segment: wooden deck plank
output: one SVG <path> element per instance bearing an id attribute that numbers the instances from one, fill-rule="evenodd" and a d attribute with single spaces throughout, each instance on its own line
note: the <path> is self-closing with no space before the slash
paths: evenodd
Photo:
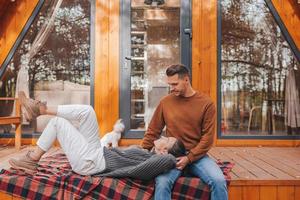
<path id="1" fill-rule="evenodd" d="M 214 148 L 209 151 L 209 156 L 215 160 L 227 161 L 232 162 L 233 162 L 232 159 L 224 155 L 220 154 L 220 152 L 216 149 Z M 236 175 L 236 168 L 237 168 L 240 166 L 237 166 L 237 167 L 236 166 L 234 171 L 233 169 L 230 173 L 230 175 L 232 179 L 236 179 L 239 178 L 237 174 Z"/>
<path id="2" fill-rule="evenodd" d="M 232 168 L 231 174 L 232 180 L 244 178 L 242 179 L 252 179 L 256 177 L 247 170 L 241 166 L 240 165 L 239 163 L 235 163 L 234 160 L 230 157 L 226 155 L 222 152 L 220 148 L 216 147 L 217 148 L 212 148 L 209 152 L 210 155 L 216 160 L 221 159 L 219 160 L 234 162 L 235 164 L 233 170 Z"/>
<path id="3" fill-rule="evenodd" d="M 278 159 L 283 159 L 286 161 L 297 161 L 300 157 L 299 152 L 300 154 L 300 147 L 260 147 L 256 149 L 259 150 L 265 154 L 268 155 L 272 155 L 273 158 L 274 156 Z"/>
<path id="4" fill-rule="evenodd" d="M 270 148 L 257 148 L 257 152 L 258 151 L 262 154 L 267 158 L 269 158 L 275 160 L 278 164 L 280 163 L 288 167 L 289 167 L 289 169 L 296 173 L 297 171 L 298 173 L 300 169 L 300 165 L 296 165 L 296 162 L 291 162 L 282 155 L 283 156 L 278 156 L 279 152 L 275 152 L 276 147 L 275 149 L 274 147 L 274 151 Z M 288 155 L 289 153 L 290 152 L 285 150 L 287 149 L 283 148 L 282 147 L 282 151 L 284 151 L 284 154 Z M 300 153 L 300 148 L 295 148 L 299 150 L 299 155 Z"/>
<path id="5" fill-rule="evenodd" d="M 246 169 L 255 176 L 258 181 L 259 179 L 266 180 L 273 180 L 277 178 L 273 176 L 268 173 L 264 170 L 260 168 L 254 164 L 250 162 L 246 159 L 238 155 L 236 151 L 233 150 L 233 151 L 227 148 L 222 148 L 222 152 L 223 151 L 225 155 L 232 157 L 235 163 L 239 163 L 242 167 Z"/>
<path id="6" fill-rule="evenodd" d="M 250 152 L 250 153 L 255 152 L 256 157 L 257 157 L 264 160 L 264 161 L 280 170 L 284 173 L 285 173 L 293 177 L 294 179 L 299 180 L 300 176 L 300 173 L 296 170 L 293 168 L 292 168 L 281 162 L 278 162 L 278 157 L 277 159 L 271 158 L 268 156 L 267 156 L 260 151 L 256 148 L 251 147 L 247 147 L 246 150 Z"/>
<path id="7" fill-rule="evenodd" d="M 223 157 L 223 159 L 220 159 L 220 156 L 219 158 L 213 150 L 212 151 L 208 151 L 210 152 L 208 153 L 210 157 L 211 158 L 216 161 L 219 160 L 225 161 L 229 161 L 232 159 L 229 160 L 225 158 L 227 157 Z M 238 178 L 238 176 L 234 173 L 236 172 L 231 171 L 230 174 L 231 178 Z"/>
<path id="8" fill-rule="evenodd" d="M 230 149 L 232 151 L 236 151 L 238 155 L 242 157 L 260 168 L 265 171 L 269 174 L 277 179 L 283 179 L 285 180 L 294 179 L 294 177 L 287 174 L 276 168 L 275 166 L 271 165 L 263 160 L 265 159 L 260 158 L 259 153 L 258 153 L 254 151 L 250 151 L 244 148 L 234 148 L 230 147 L 227 149 Z"/>
<path id="9" fill-rule="evenodd" d="M 293 163 L 300 163 L 300 149 L 296 148 L 286 148 L 282 149 L 278 147 L 277 147 L 273 149 L 268 148 L 264 151 L 268 151 L 274 154 L 274 153 L 282 158 L 283 158 Z"/>
<path id="10" fill-rule="evenodd" d="M 214 148 L 210 151 L 214 152 L 219 159 L 223 159 L 228 158 L 228 160 L 229 160 L 235 164 L 234 169 L 233 167 L 232 172 L 234 172 L 236 176 L 236 180 L 241 180 L 239 179 L 248 180 L 256 179 L 256 176 L 255 176 L 251 173 L 245 168 L 242 166 L 228 155 L 225 155 L 223 151 L 222 153 L 222 148 L 216 147 L 218 148 Z M 235 180 L 234 178 L 233 180 Z M 217 153 L 219 154 L 216 154 Z"/>

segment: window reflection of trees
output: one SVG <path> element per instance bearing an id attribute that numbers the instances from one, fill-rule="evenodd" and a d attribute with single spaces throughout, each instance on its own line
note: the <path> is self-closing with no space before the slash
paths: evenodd
<path id="1" fill-rule="evenodd" d="M 48 38 L 39 52 L 30 60 L 29 67 L 29 82 L 31 95 L 33 92 L 35 83 L 42 81 L 46 81 L 67 80 L 74 83 L 89 85 L 90 83 L 90 59 L 89 55 L 90 41 L 89 37 L 90 17 L 90 2 L 86 0 L 81 1 L 79 0 L 65 1 L 62 2 L 55 19 L 53 28 Z M 45 19 L 53 2 L 49 0 L 46 0 L 40 11 L 14 55 L 1 81 L 1 96 L 14 96 L 14 91 L 16 80 L 22 57 L 29 49 L 34 39 L 41 27 L 45 23 Z"/>
<path id="2" fill-rule="evenodd" d="M 278 26 L 274 20 L 264 0 L 223 0 L 222 5 L 222 69 L 222 131 L 226 134 L 240 134 L 252 129 L 252 133 L 260 134 L 264 126 L 262 123 L 267 123 L 265 131 L 271 133 L 270 129 L 275 130 L 281 134 L 285 131 L 284 120 L 284 114 L 285 84 L 287 72 L 290 68 L 299 69 L 299 64 L 293 54 L 288 44 L 285 40 Z M 267 107 L 267 115 L 273 115 L 266 118 L 266 122 L 262 121 L 265 107 Z M 251 123 L 248 121 L 252 113 Z M 258 109 L 254 109 L 255 105 Z"/>

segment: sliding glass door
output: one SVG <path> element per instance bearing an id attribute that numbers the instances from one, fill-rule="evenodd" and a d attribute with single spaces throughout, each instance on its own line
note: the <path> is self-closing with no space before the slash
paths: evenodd
<path id="1" fill-rule="evenodd" d="M 168 65 L 175 63 L 182 63 L 189 67 L 191 62 L 191 17 L 190 1 L 182 0 L 169 0 L 161 1 L 157 0 L 150 1 L 133 0 L 131 1 L 122 1 L 121 12 L 121 47 L 120 52 L 121 58 L 120 62 L 121 70 L 120 93 L 120 115 L 127 127 L 124 136 L 126 138 L 142 138 L 150 121 L 154 111 L 160 99 L 164 96 L 168 94 L 169 90 L 165 80 L 165 71 Z"/>

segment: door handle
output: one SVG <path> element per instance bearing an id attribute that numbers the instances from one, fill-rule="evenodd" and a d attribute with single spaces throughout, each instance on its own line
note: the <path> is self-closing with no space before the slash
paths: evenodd
<path id="1" fill-rule="evenodd" d="M 132 60 L 132 57 L 130 56 L 125 56 L 125 59 L 128 60 Z"/>
<path id="2" fill-rule="evenodd" d="M 192 32 L 191 28 L 185 28 L 184 31 L 185 34 L 188 34 L 190 39 L 192 39 Z"/>
<path id="3" fill-rule="evenodd" d="M 130 56 L 125 56 L 124 67 L 125 71 L 126 70 L 130 67 L 127 66 L 131 64 L 127 61 L 131 61 L 132 59 L 132 57 Z"/>

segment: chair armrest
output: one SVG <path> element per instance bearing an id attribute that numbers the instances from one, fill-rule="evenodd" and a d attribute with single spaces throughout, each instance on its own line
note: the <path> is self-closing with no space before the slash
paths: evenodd
<path id="1" fill-rule="evenodd" d="M 0 100 L 18 100 L 18 98 L 10 97 L 0 97 Z"/>

